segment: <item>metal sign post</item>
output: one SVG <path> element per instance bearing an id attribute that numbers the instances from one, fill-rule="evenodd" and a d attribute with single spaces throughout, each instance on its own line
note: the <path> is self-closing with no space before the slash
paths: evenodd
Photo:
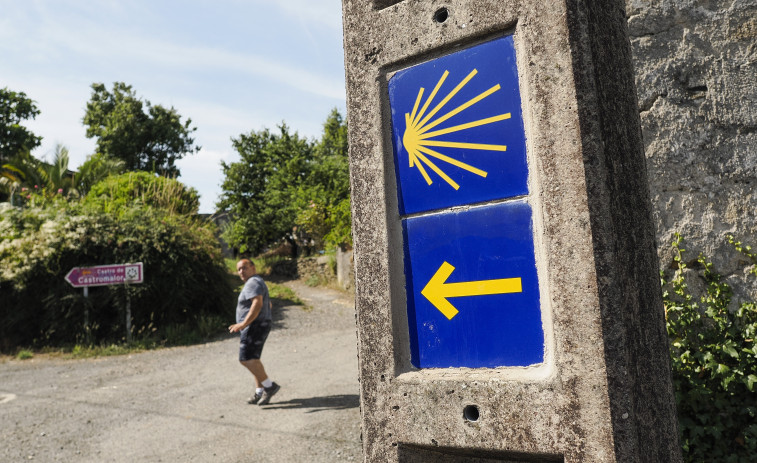
<path id="1" fill-rule="evenodd" d="M 84 321 L 84 325 L 86 337 L 86 342 L 89 344 L 91 341 L 91 334 L 89 320 L 89 301 L 87 300 L 85 304 Z M 85 286 L 83 289 L 83 297 L 88 300 L 89 294 L 89 288 Z"/>
<path id="2" fill-rule="evenodd" d="M 126 299 L 125 315 L 126 319 L 125 321 L 126 333 L 126 338 L 128 343 L 132 342 L 131 321 L 131 317 L 130 298 L 129 287 L 128 283 L 125 283 Z"/>
<path id="3" fill-rule="evenodd" d="M 89 287 L 94 286 L 101 286 L 114 285 L 123 283 L 126 291 L 125 319 L 126 335 L 127 342 L 131 342 L 132 338 L 131 327 L 131 313 L 129 287 L 129 283 L 136 284 L 144 281 L 143 265 L 142 261 L 137 263 L 132 263 L 86 267 L 75 267 L 71 269 L 65 277 L 65 280 L 74 287 L 82 287 L 85 299 L 89 296 Z M 85 330 L 89 339 L 89 311 L 87 307 L 85 310 Z"/>

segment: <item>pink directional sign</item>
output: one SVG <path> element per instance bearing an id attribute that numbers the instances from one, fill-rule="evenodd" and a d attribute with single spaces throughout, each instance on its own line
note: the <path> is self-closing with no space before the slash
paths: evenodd
<path id="1" fill-rule="evenodd" d="M 83 287 L 100 286 L 122 284 L 134 284 L 143 282 L 143 264 L 140 262 L 134 263 L 109 265 L 89 267 L 73 267 L 65 277 L 66 281 L 75 287 Z"/>

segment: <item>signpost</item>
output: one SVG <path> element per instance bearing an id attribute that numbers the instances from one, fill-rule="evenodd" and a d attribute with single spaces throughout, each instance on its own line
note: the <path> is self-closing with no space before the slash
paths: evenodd
<path id="1" fill-rule="evenodd" d="M 127 341 L 131 342 L 131 320 L 130 301 L 128 289 L 128 284 L 137 284 L 143 282 L 143 262 L 133 263 L 85 267 L 73 267 L 64 278 L 70 284 L 76 288 L 83 288 L 83 293 L 84 297 L 88 297 L 89 293 L 88 288 L 95 286 L 102 286 L 124 284 L 126 288 L 127 299 L 126 304 L 126 335 Z M 89 326 L 88 315 L 88 311 L 85 311 L 85 325 Z"/>
<path id="2" fill-rule="evenodd" d="M 81 287 L 85 288 L 89 287 L 131 283 L 135 284 L 143 282 L 143 265 L 140 261 L 139 263 L 134 263 L 85 267 L 75 267 L 71 269 L 65 277 L 66 281 L 74 287 L 78 288 Z"/>

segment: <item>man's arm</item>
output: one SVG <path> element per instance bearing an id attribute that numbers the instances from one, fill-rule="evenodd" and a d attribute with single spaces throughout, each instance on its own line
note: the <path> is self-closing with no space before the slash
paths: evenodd
<path id="1" fill-rule="evenodd" d="M 229 327 L 229 332 L 232 333 L 238 332 L 242 330 L 248 326 L 257 318 L 261 311 L 263 304 L 263 295 L 258 295 L 251 299 L 252 303 L 247 315 L 244 320 L 240 323 L 234 324 Z"/>

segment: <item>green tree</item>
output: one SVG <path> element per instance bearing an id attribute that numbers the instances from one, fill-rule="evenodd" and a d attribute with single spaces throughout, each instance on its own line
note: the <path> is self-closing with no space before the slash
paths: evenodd
<path id="1" fill-rule="evenodd" d="M 309 162 L 307 176 L 297 195 L 298 214 L 296 220 L 297 226 L 316 241 L 318 247 L 324 244 L 332 246 L 352 244 L 351 233 L 350 196 L 347 125 L 338 110 L 333 109 L 325 122 L 322 136 L 314 148 L 314 156 Z"/>
<path id="2" fill-rule="evenodd" d="M 240 161 L 228 164 L 222 161 L 222 167 L 225 177 L 218 207 L 230 211 L 234 219 L 224 233 L 226 241 L 243 252 L 257 253 L 267 245 L 291 233 L 298 210 L 295 198 L 297 191 L 307 176 L 313 149 L 310 143 L 295 133 L 290 133 L 286 125 L 282 123 L 277 134 L 266 129 L 241 135 L 231 141 L 241 157 Z"/>
<path id="3" fill-rule="evenodd" d="M 225 176 L 222 195 L 217 207 L 231 211 L 233 220 L 223 235 L 226 241 L 240 250 L 256 253 L 277 240 L 285 238 L 292 242 L 298 239 L 314 240 L 317 250 L 324 246 L 351 245 L 350 190 L 347 139 L 347 123 L 335 108 L 327 118 L 321 138 L 313 143 L 290 133 L 286 125 L 279 126 L 279 134 L 265 130 L 244 135 L 232 141 L 242 160 L 231 164 L 221 163 Z"/>
<path id="4" fill-rule="evenodd" d="M 347 125 L 338 110 L 333 109 L 324 124 L 324 131 L 320 141 L 315 145 L 314 156 L 311 162 L 313 166 L 309 174 L 307 184 L 321 186 L 331 202 L 336 203 L 349 197 L 350 193 L 349 174 Z"/>
<path id="5" fill-rule="evenodd" d="M 3 165 L 3 176 L 9 180 L 12 185 L 11 192 L 11 198 L 19 189 L 27 194 L 36 194 L 48 198 L 55 196 L 66 196 L 72 184 L 73 172 L 68 170 L 69 156 L 68 149 L 61 145 L 57 145 L 51 163 L 41 161 L 33 157 L 27 149 L 21 150 Z"/>
<path id="6" fill-rule="evenodd" d="M 27 176 L 27 169 L 31 169 L 32 165 L 27 165 L 27 159 L 30 162 L 34 160 L 27 149 L 23 149 L 18 152 L 7 162 L 0 166 L 0 198 L 4 200 L 6 198 L 13 204 L 21 203 L 17 194 L 23 187 L 23 183 Z"/>
<path id="7" fill-rule="evenodd" d="M 157 172 L 166 176 L 179 176 L 179 170 L 174 163 L 186 155 L 199 151 L 191 135 L 197 128 L 191 126 L 191 118 L 182 123 L 181 117 L 174 108 L 167 109 L 160 105 L 154 105 L 137 97 L 131 86 L 121 82 L 114 82 L 112 91 L 108 90 L 104 84 L 96 83 L 92 85 L 92 93 L 83 121 L 87 127 L 86 136 L 97 139 L 97 152 L 125 161 L 126 170 L 141 170 Z"/>
<path id="8" fill-rule="evenodd" d="M 123 169 L 124 163 L 120 160 L 114 159 L 98 153 L 88 157 L 78 170 L 74 172 L 69 170 L 69 152 L 67 148 L 57 144 L 51 164 L 34 158 L 26 149 L 19 152 L 2 166 L 0 186 L 8 193 L 13 204 L 20 204 L 17 193 L 23 193 L 22 198 L 34 194 L 50 199 L 54 197 L 79 198 L 85 195 L 92 186 L 110 175 L 120 173 Z"/>
<path id="9" fill-rule="evenodd" d="M 40 145 L 41 137 L 36 136 L 21 124 L 24 120 L 33 119 L 40 113 L 34 101 L 28 98 L 25 93 L 12 91 L 5 87 L 0 90 L 0 165 L 4 164 L 19 152 L 25 150 L 31 150 Z"/>
<path id="10" fill-rule="evenodd" d="M 73 184 L 73 172 L 69 170 L 69 151 L 65 146 L 58 144 L 55 148 L 52 161 L 50 164 L 43 162 L 37 162 L 37 171 L 39 175 L 41 188 L 50 195 L 61 194 L 67 194 Z"/>
<path id="11" fill-rule="evenodd" d="M 122 173 L 125 168 L 125 162 L 119 159 L 113 158 L 101 153 L 96 153 L 87 157 L 85 161 L 74 174 L 73 178 L 72 191 L 76 196 L 81 197 L 85 196 L 94 185 L 104 180 L 111 175 L 116 175 Z"/>

